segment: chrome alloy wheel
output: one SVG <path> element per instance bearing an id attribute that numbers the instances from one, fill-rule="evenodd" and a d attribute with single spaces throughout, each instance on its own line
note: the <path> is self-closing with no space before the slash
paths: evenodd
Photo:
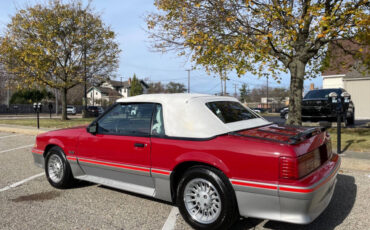
<path id="1" fill-rule="evenodd" d="M 208 224 L 212 223 L 217 220 L 221 212 L 221 201 L 220 196 L 217 190 L 212 183 L 204 179 L 197 178 L 188 182 L 185 188 L 184 195 L 184 200 L 187 211 L 192 218 L 196 221 L 202 224 Z"/>
<path id="2" fill-rule="evenodd" d="M 55 183 L 59 183 L 61 180 L 63 176 L 64 170 L 64 168 L 62 160 L 58 155 L 54 154 L 49 158 L 47 165 L 48 173 L 51 180 Z"/>

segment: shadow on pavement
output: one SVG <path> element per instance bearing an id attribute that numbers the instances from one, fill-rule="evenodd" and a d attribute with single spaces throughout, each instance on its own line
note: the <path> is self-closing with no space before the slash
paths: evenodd
<path id="1" fill-rule="evenodd" d="M 345 145 L 343 149 L 342 148 L 342 152 L 344 152 L 353 144 L 362 143 L 360 142 L 364 142 L 367 140 L 365 139 L 362 139 L 358 140 L 347 140 L 345 143 Z"/>
<path id="2" fill-rule="evenodd" d="M 337 177 L 338 179 L 335 191 L 332 199 L 330 203 L 326 209 L 315 221 L 310 224 L 306 225 L 299 225 L 286 223 L 275 221 L 267 221 L 263 226 L 264 228 L 269 229 L 297 230 L 298 229 L 306 230 L 319 229 L 331 230 L 334 229 L 344 221 L 347 217 L 351 211 L 354 205 L 357 194 L 357 188 L 354 177 L 350 176 L 344 175 L 339 174 Z M 245 219 L 241 219 L 232 229 L 236 230 L 247 229 L 253 229 L 262 222 L 265 220 L 251 218 L 247 218 Z"/>

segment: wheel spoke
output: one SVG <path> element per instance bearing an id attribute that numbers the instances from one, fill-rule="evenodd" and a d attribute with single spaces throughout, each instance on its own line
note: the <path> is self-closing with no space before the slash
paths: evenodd
<path id="1" fill-rule="evenodd" d="M 192 218 L 196 221 L 203 224 L 213 223 L 219 216 L 221 212 L 221 207 L 220 196 L 215 186 L 210 182 L 204 179 L 197 178 L 188 182 L 185 187 L 184 191 L 186 191 L 184 198 L 185 207 Z"/>
<path id="2" fill-rule="evenodd" d="M 64 170 L 62 159 L 58 156 L 58 155 L 54 154 L 50 156 L 47 163 L 47 168 L 49 176 L 50 179 L 55 183 L 57 183 L 61 181 L 63 176 Z"/>

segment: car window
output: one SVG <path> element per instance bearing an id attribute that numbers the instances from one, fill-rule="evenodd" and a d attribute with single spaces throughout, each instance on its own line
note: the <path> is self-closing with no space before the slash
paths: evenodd
<path id="1" fill-rule="evenodd" d="M 141 103 L 139 104 L 118 104 L 104 115 L 98 122 L 98 133 L 103 134 L 125 135 L 142 136 L 146 136 L 150 134 L 150 130 L 151 122 L 154 106 L 154 104 L 150 103 Z"/>
<path id="2" fill-rule="evenodd" d="M 320 90 L 313 90 L 308 92 L 304 97 L 304 99 L 308 99 L 323 98 L 328 98 L 328 95 L 332 92 L 334 92 L 338 94 L 336 95 L 341 95 L 342 91 L 342 89 L 324 89 Z"/>
<path id="3" fill-rule="evenodd" d="M 240 103 L 231 101 L 216 101 L 214 102 L 210 102 L 206 103 L 206 105 L 222 122 L 227 123 L 235 122 L 245 120 L 256 118 L 258 117 L 249 111 L 243 106 Z"/>
<path id="4" fill-rule="evenodd" d="M 152 124 L 151 133 L 152 136 L 161 136 L 165 135 L 164 125 L 163 118 L 163 113 L 162 106 L 159 104 L 157 104 L 156 103 L 152 121 L 153 120 Z"/>

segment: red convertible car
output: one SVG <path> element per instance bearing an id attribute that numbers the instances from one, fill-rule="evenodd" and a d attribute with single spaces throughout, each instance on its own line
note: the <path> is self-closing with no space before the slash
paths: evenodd
<path id="1" fill-rule="evenodd" d="M 176 203 L 184 219 L 195 229 L 224 229 L 230 227 L 240 216 L 268 219 L 300 224 L 310 223 L 323 212 L 331 200 L 336 184 L 340 160 L 337 154 L 332 153 L 329 134 L 322 128 L 310 128 L 286 126 L 280 126 L 270 123 L 248 108 L 239 103 L 235 98 L 195 94 L 151 94 L 119 99 L 116 104 L 87 126 L 52 131 L 38 135 L 32 151 L 35 163 L 39 166 L 45 168 L 46 176 L 51 185 L 57 188 L 64 188 L 72 186 L 76 180 L 84 180 Z"/>

